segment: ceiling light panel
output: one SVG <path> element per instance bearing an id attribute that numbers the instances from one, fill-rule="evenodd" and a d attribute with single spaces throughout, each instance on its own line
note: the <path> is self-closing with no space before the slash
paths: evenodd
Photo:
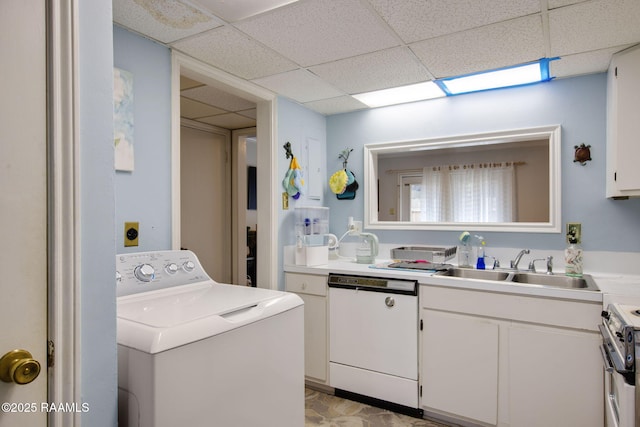
<path id="1" fill-rule="evenodd" d="M 549 80 L 548 64 L 548 60 L 544 60 L 539 63 L 538 62 L 496 70 L 463 76 L 449 78 L 438 81 L 439 85 L 443 87 L 448 94 L 455 95 L 492 89 L 517 86 L 540 82 Z"/>
<path id="2" fill-rule="evenodd" d="M 234 75 L 247 79 L 251 79 L 279 73 L 297 68 L 295 64 L 273 51 L 265 47 L 232 27 L 222 27 L 189 39 L 175 43 L 171 46 L 177 49 Z"/>
<path id="3" fill-rule="evenodd" d="M 438 98 L 446 96 L 444 92 L 433 82 L 424 82 L 416 84 L 400 87 L 393 88 L 353 95 L 353 97 L 372 108 L 424 100 Z"/>
<path id="4" fill-rule="evenodd" d="M 193 3 L 207 10 L 228 22 L 234 22 L 278 8 L 288 4 L 293 3 L 298 0 L 189 0 Z"/>
<path id="5" fill-rule="evenodd" d="M 500 68 L 516 64 L 529 62 L 546 56 L 541 17 L 538 14 L 505 22 L 412 44 L 410 47 L 422 62 L 426 64 L 428 69 L 437 78 L 469 74 L 481 71 Z"/>
<path id="6" fill-rule="evenodd" d="M 123 0 L 113 0 L 113 21 L 121 26 L 132 29 L 164 43 L 169 43 L 222 25 L 225 23 L 214 16 L 188 4 L 173 0 L 149 0 L 145 1 Z"/>
<path id="7" fill-rule="evenodd" d="M 309 68 L 312 72 L 333 85 L 347 93 L 358 93 L 405 85 L 433 79 L 432 77 L 411 51 L 405 47 L 398 47 L 328 63 Z"/>
<path id="8" fill-rule="evenodd" d="M 235 24 L 237 28 L 302 66 L 306 67 L 397 46 L 400 42 L 378 15 L 359 1 L 347 0 L 316 0 L 297 3 Z"/>
<path id="9" fill-rule="evenodd" d="M 610 0 L 600 0 L 598 1 L 586 2 L 555 10 L 549 12 L 549 30 L 552 55 L 559 56 L 588 51 L 597 50 L 614 46 L 637 43 L 640 38 L 640 0 L 616 0 L 614 8 Z"/>
<path id="10" fill-rule="evenodd" d="M 481 1 L 473 0 L 444 1 L 440 0 L 409 0 L 392 2 L 388 0 L 369 0 L 375 9 L 406 43 L 410 43 L 483 26 L 540 12 L 540 2 L 528 0 L 485 0 Z"/>
<path id="11" fill-rule="evenodd" d="M 330 98 L 344 95 L 344 93 L 323 81 L 313 74 L 304 70 L 299 69 L 297 70 L 253 80 L 252 81 L 257 84 L 275 92 L 283 95 L 299 102 L 307 102 L 325 98 Z"/>

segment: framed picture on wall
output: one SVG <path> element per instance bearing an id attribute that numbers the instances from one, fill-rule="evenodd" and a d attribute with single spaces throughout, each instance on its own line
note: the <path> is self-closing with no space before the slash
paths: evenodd
<path id="1" fill-rule="evenodd" d="M 114 68 L 114 134 L 115 156 L 115 169 L 119 171 L 134 171 L 134 166 L 133 133 L 134 133 L 133 116 L 133 73 L 118 68 Z"/>

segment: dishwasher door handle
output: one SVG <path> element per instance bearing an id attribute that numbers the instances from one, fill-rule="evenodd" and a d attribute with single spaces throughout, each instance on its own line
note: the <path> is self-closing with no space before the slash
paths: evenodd
<path id="1" fill-rule="evenodd" d="M 395 299 L 392 297 L 389 296 L 385 298 L 385 305 L 390 308 L 394 307 L 395 303 Z"/>

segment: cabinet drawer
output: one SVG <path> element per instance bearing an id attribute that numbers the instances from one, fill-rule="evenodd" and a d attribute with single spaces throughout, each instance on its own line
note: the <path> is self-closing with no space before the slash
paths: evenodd
<path id="1" fill-rule="evenodd" d="M 285 290 L 289 292 L 308 294 L 312 295 L 327 296 L 327 276 L 321 276 L 304 274 L 294 273 L 285 273 Z"/>

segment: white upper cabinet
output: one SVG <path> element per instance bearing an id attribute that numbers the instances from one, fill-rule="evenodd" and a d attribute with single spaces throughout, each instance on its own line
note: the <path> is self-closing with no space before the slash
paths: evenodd
<path id="1" fill-rule="evenodd" d="M 618 53 L 613 56 L 608 72 L 607 91 L 607 175 L 606 196 L 612 198 L 640 197 L 640 169 L 637 164 L 640 158 L 640 44 Z"/>

